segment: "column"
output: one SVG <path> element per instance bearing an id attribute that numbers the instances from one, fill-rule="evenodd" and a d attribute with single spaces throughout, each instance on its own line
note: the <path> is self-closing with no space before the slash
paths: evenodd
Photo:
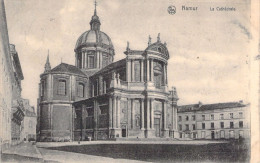
<path id="1" fill-rule="evenodd" d="M 96 67 L 97 68 L 99 68 L 99 53 L 100 52 L 96 51 L 97 60 Z"/>
<path id="2" fill-rule="evenodd" d="M 166 122 L 167 118 L 167 101 L 164 101 L 163 110 L 163 129 L 166 130 L 167 128 L 167 120 Z"/>
<path id="3" fill-rule="evenodd" d="M 78 54 L 76 52 L 75 57 L 75 66 L 78 67 Z"/>
<path id="4" fill-rule="evenodd" d="M 106 93 L 106 81 L 103 81 L 103 91 L 105 95 Z"/>
<path id="5" fill-rule="evenodd" d="M 135 120 L 134 115 L 135 114 L 134 111 L 135 113 L 134 108 L 135 110 L 134 105 L 134 99 L 131 99 L 131 127 L 133 130 L 134 126 L 134 118 Z"/>
<path id="6" fill-rule="evenodd" d="M 116 96 L 113 96 L 113 123 L 112 127 L 115 128 L 116 128 Z"/>
<path id="7" fill-rule="evenodd" d="M 97 78 L 96 80 L 96 90 L 98 96 L 99 94 L 99 82 Z"/>
<path id="8" fill-rule="evenodd" d="M 99 64 L 99 68 L 102 68 L 102 61 L 103 57 L 102 59 L 102 54 L 103 53 L 99 52 L 99 61 L 100 59 Z"/>
<path id="9" fill-rule="evenodd" d="M 85 56 L 86 68 L 88 68 L 88 56 L 86 51 Z"/>
<path id="10" fill-rule="evenodd" d="M 171 105 L 171 110 L 172 108 L 171 112 L 172 116 L 170 117 L 172 117 L 171 122 L 172 126 L 172 130 L 174 130 L 175 124 L 175 111 L 173 105 Z"/>
<path id="11" fill-rule="evenodd" d="M 112 119 L 113 114 L 113 109 L 112 111 L 113 107 L 112 109 L 113 105 L 113 103 L 112 105 L 113 101 L 112 97 L 109 97 L 109 128 L 113 128 L 112 127 L 113 120 L 112 122 L 113 118 Z"/>
<path id="12" fill-rule="evenodd" d="M 151 99 L 151 128 L 154 129 L 154 109 L 153 105 L 154 99 Z"/>
<path id="13" fill-rule="evenodd" d="M 140 100 L 141 108 L 141 130 L 145 129 L 144 128 L 144 99 L 142 99 Z"/>
<path id="14" fill-rule="evenodd" d="M 153 59 L 151 59 L 150 63 L 151 61 L 151 69 L 150 67 L 151 75 L 151 80 L 153 83 L 154 78 L 153 65 Z"/>
<path id="15" fill-rule="evenodd" d="M 85 58 L 84 56 L 84 68 L 87 68 L 88 64 L 87 63 L 87 52 L 84 52 L 85 56 L 84 54 Z"/>
<path id="16" fill-rule="evenodd" d="M 163 77 L 164 81 L 163 84 L 166 85 L 166 66 L 164 62 L 163 67 Z"/>
<path id="17" fill-rule="evenodd" d="M 177 123 L 178 125 L 177 119 L 177 107 L 175 108 L 176 107 L 172 107 L 174 108 L 175 115 L 174 113 L 174 118 L 175 124 L 174 129 L 177 130 Z"/>
<path id="18" fill-rule="evenodd" d="M 99 76 L 99 93 L 100 95 L 103 94 L 103 77 L 101 76 Z"/>
<path id="19" fill-rule="evenodd" d="M 92 84 L 92 97 L 96 96 L 95 95 L 94 92 L 95 94 L 94 89 L 95 91 L 95 86 L 96 85 Z"/>
<path id="20" fill-rule="evenodd" d="M 127 59 L 126 62 L 127 66 L 126 64 L 127 73 L 126 78 L 127 82 L 130 82 L 131 80 L 131 67 L 130 63 L 131 61 Z"/>
<path id="21" fill-rule="evenodd" d="M 150 80 L 150 70 L 149 68 L 150 66 L 148 57 L 146 61 L 147 61 L 147 82 L 151 81 Z"/>
<path id="22" fill-rule="evenodd" d="M 135 74 L 134 69 L 134 60 L 131 60 L 131 69 L 132 67 L 131 74 L 131 78 L 132 80 L 130 81 L 134 82 L 134 72 Z"/>
<path id="23" fill-rule="evenodd" d="M 97 133 L 98 131 L 97 132 L 98 124 L 99 110 L 98 101 L 96 100 L 94 100 L 94 140 L 97 140 Z"/>
<path id="24" fill-rule="evenodd" d="M 143 81 L 144 75 L 142 74 L 144 74 L 143 70 L 144 72 L 143 64 L 143 60 L 142 59 L 140 63 L 141 71 L 140 76 L 141 74 L 140 78 L 142 83 Z"/>
<path id="25" fill-rule="evenodd" d="M 146 107 L 147 111 L 147 115 L 146 113 L 147 117 L 147 130 L 150 129 L 150 99 L 147 98 L 146 103 L 147 101 L 147 109 Z"/>
<path id="26" fill-rule="evenodd" d="M 117 128 L 120 128 L 120 119 L 121 121 L 120 114 L 121 110 L 120 101 L 120 97 L 117 97 Z"/>
<path id="27" fill-rule="evenodd" d="M 166 85 L 168 85 L 168 81 L 167 70 L 167 64 L 165 64 L 165 68 L 166 72 L 165 70 L 166 81 Z"/>
<path id="28" fill-rule="evenodd" d="M 80 140 L 84 140 L 85 139 L 85 135 L 86 123 L 86 117 L 87 113 L 84 103 L 82 106 L 82 131 L 81 135 L 82 139 Z"/>
<path id="29" fill-rule="evenodd" d="M 83 52 L 79 53 L 81 54 L 81 68 L 84 68 L 84 53 Z"/>

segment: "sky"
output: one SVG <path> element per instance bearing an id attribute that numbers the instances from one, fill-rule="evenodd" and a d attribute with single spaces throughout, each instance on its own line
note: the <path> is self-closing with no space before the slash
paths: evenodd
<path id="1" fill-rule="evenodd" d="M 191 104 L 200 102 L 205 103 L 233 102 L 241 100 L 248 101 L 249 84 L 248 80 L 249 64 L 249 44 L 252 37 L 249 29 L 250 0 L 231 0 L 227 2 L 223 0 L 210 1 L 204 0 L 183 1 L 171 0 L 134 0 L 130 1 L 116 0 L 97 0 L 97 13 L 101 22 L 101 31 L 105 32 L 112 40 L 115 50 L 115 61 L 125 57 L 124 51 L 129 40 L 131 50 L 145 50 L 148 42 L 148 36 L 151 35 L 153 43 L 156 39 L 159 32 L 162 42 L 166 42 L 170 55 L 168 62 L 168 82 L 169 88 L 175 85 L 179 98 L 179 105 Z M 94 0 L 88 0 L 5 0 L 8 30 L 10 43 L 15 44 L 21 64 L 24 77 L 22 84 L 22 97 L 30 100 L 31 105 L 37 106 L 39 75 L 43 73 L 47 55 L 49 49 L 50 61 L 52 68 L 53 68 L 62 62 L 75 65 L 75 55 L 74 50 L 77 39 L 84 32 L 90 29 L 89 23 L 94 12 Z M 216 11 L 217 7 L 233 7 L 236 11 Z M 197 11 L 183 11 L 181 6 L 198 7 Z M 167 8 L 171 5 L 176 7 L 176 13 L 172 15 L 168 13 Z M 213 7 L 215 11 L 210 11 Z"/>

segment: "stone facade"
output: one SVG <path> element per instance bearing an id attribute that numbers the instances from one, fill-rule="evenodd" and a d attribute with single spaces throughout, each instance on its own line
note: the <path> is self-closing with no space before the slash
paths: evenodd
<path id="1" fill-rule="evenodd" d="M 8 144 L 11 144 L 11 119 L 12 97 L 12 82 L 11 82 L 14 78 L 12 70 L 12 66 L 11 62 L 9 44 L 9 40 L 7 26 L 5 11 L 4 1 L 2 0 L 0 2 L 0 25 L 1 29 L 0 42 L 0 73 L 1 71 L 0 80 L 1 80 L 0 85 L 0 98 L 1 102 L 0 109 L 0 137 L 1 147 L 8 146 Z"/>
<path id="2" fill-rule="evenodd" d="M 158 34 L 157 41 L 152 43 L 149 36 L 148 46 L 143 51 L 131 50 L 128 42 L 125 54 L 127 57 L 114 63 L 114 48 L 111 40 L 105 32 L 100 31 L 100 21 L 95 8 L 90 24 L 90 29 L 82 34 L 76 42 L 75 53 L 75 66 L 70 65 L 63 63 L 51 70 L 48 57 L 45 67 L 45 71 L 41 76 L 38 104 L 38 141 L 60 141 L 96 139 L 132 138 L 177 137 L 177 125 L 176 121 L 177 111 L 177 103 L 178 99 L 176 89 L 168 90 L 168 84 L 167 69 L 169 54 L 166 43 L 161 43 L 160 34 Z"/>
<path id="3" fill-rule="evenodd" d="M 25 111 L 25 115 L 23 121 L 22 120 L 21 138 L 19 139 L 26 141 L 31 141 L 36 140 L 36 131 L 37 115 L 36 115 L 34 107 L 29 105 L 29 100 L 25 99 L 23 99 L 23 103 Z"/>
<path id="4" fill-rule="evenodd" d="M 180 138 L 203 139 L 236 139 L 243 138 L 250 139 L 250 115 L 249 106 L 244 104 L 240 102 L 232 102 L 228 103 L 224 103 L 212 104 L 203 105 L 202 103 L 191 105 L 178 106 L 178 129 L 180 133 Z"/>
<path id="5" fill-rule="evenodd" d="M 14 45 L 9 44 L 9 39 L 5 11 L 4 1 L 2 0 L 0 2 L 0 26 L 1 30 L 0 41 L 0 56 L 1 60 L 0 73 L 1 71 L 0 80 L 1 80 L 0 85 L 0 98 L 1 102 L 0 109 L 0 136 L 1 146 L 4 148 L 12 144 L 16 144 L 20 142 L 21 123 L 23 119 L 24 113 L 22 109 L 21 96 L 21 80 L 23 80 L 23 75 L 18 55 Z"/>

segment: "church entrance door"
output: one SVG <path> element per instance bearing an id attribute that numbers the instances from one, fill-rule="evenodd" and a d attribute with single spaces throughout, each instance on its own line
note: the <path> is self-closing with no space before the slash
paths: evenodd
<path id="1" fill-rule="evenodd" d="M 156 137 L 160 137 L 160 118 L 154 118 L 154 122 L 155 134 Z"/>

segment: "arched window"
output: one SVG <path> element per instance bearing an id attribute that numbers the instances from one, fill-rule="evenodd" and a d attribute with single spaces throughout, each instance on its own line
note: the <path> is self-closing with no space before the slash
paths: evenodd
<path id="1" fill-rule="evenodd" d="M 66 80 L 59 80 L 58 87 L 58 95 L 66 95 Z"/>
<path id="2" fill-rule="evenodd" d="M 78 86 L 77 91 L 78 97 L 84 97 L 84 92 L 85 92 L 84 88 L 84 84 L 83 83 L 79 83 Z"/>

